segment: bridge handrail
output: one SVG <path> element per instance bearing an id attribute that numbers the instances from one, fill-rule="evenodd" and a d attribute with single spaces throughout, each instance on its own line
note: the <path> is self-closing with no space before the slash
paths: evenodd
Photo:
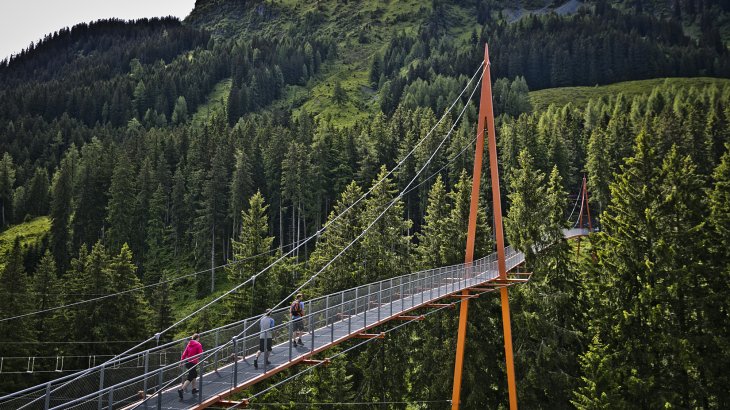
<path id="1" fill-rule="evenodd" d="M 310 305 L 323 300 L 334 294 L 343 294 L 355 291 L 356 293 L 359 289 L 376 285 L 380 288 L 379 292 L 400 288 L 406 285 L 413 284 L 421 280 L 420 275 L 433 271 L 448 272 L 456 270 L 466 270 L 483 264 L 487 261 L 496 263 L 496 252 L 468 264 L 463 263 L 428 269 L 410 273 L 364 285 L 361 285 L 310 300 Z M 107 393 L 138 382 L 155 374 L 178 367 L 183 361 L 178 361 L 161 368 L 148 372 L 93 392 L 64 404 L 64 406 L 71 406 L 89 400 L 94 400 Z M 357 301 L 362 298 L 370 297 L 371 293 L 365 293 L 355 298 L 308 313 L 305 318 L 311 318 L 335 308 L 342 307 L 356 303 L 355 314 L 357 314 Z M 290 329 L 292 321 L 280 323 L 272 328 L 272 334 L 278 330 Z M 511 258 L 518 254 L 509 246 L 506 251 Z M 258 332 L 244 337 L 258 338 Z M 477 275 L 486 272 L 480 269 L 472 273 Z M 258 315 L 244 320 L 259 319 L 262 315 Z M 383 283 L 389 283 L 391 287 L 381 288 Z M 288 307 L 277 309 L 277 312 L 287 311 Z M 210 357 L 214 352 L 210 350 L 204 353 Z M 228 345 L 227 341 L 221 346 Z M 392 284 L 397 280 L 397 285 Z M 402 279 L 408 279 L 405 283 Z M 214 349 L 221 347 L 217 345 Z"/>
<path id="2" fill-rule="evenodd" d="M 87 376 L 112 365 L 119 365 L 139 359 L 146 355 L 153 354 L 168 348 L 184 343 L 188 338 L 182 338 L 138 352 L 129 354 L 119 358 L 110 363 L 105 363 L 67 375 L 51 381 L 0 397 L 0 403 L 10 400 L 17 399 L 35 392 L 44 390 L 48 391 L 49 387 L 69 380 L 80 375 Z M 463 263 L 423 270 L 405 274 L 375 282 L 371 284 L 353 287 L 337 293 L 351 292 L 364 286 L 378 285 L 396 280 L 401 281 L 409 276 L 425 274 L 429 272 L 440 270 L 450 270 L 467 265 Z M 214 333 L 230 329 L 261 317 L 258 315 L 202 332 L 201 335 L 210 335 Z M 480 264 L 495 257 L 495 252 L 471 263 L 472 266 Z M 308 301 L 309 306 L 321 302 L 331 295 L 324 295 Z M 147 376 L 151 373 L 146 373 L 119 384 L 129 384 L 130 380 L 139 380 Z M 274 311 L 273 314 L 280 314 L 287 311 L 288 307 L 284 307 Z M 210 351 L 226 345 L 229 341 L 224 341 L 223 345 L 215 345 Z M 95 392 L 92 396 L 98 396 L 100 392 L 110 390 L 106 388 Z M 177 366 L 180 362 L 174 362 L 171 367 Z M 320 310 L 310 314 L 322 313 Z M 284 322 L 279 325 L 284 327 Z M 158 372 L 160 368 L 154 371 Z"/>

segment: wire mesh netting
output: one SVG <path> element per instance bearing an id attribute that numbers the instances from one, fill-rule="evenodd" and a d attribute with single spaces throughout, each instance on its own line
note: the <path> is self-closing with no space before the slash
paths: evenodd
<path id="1" fill-rule="evenodd" d="M 305 316 L 303 321 L 311 351 L 372 327 L 387 319 L 447 295 L 497 277 L 497 256 L 493 253 L 472 263 L 436 268 L 387 279 L 305 301 Z M 0 409 L 28 409 L 72 408 L 76 409 L 125 408 L 145 400 L 148 406 L 155 407 L 165 393 L 177 389 L 187 371 L 180 361 L 180 356 L 189 339 L 181 339 L 120 357 L 100 365 L 94 363 L 78 364 L 83 371 L 0 398 Z M 200 341 L 205 350 L 198 365 L 198 372 L 203 378 L 201 390 L 207 387 L 205 380 L 207 374 L 217 374 L 215 389 L 230 390 L 245 382 L 245 374 L 228 368 L 237 367 L 238 361 L 256 353 L 259 348 L 259 323 L 260 315 L 201 333 Z M 270 313 L 276 325 L 271 329 L 273 344 L 288 346 L 293 334 L 293 324 L 289 317 L 289 307 L 283 307 Z M 508 270 L 522 262 L 523 256 L 512 248 L 506 248 L 505 256 Z M 284 351 L 283 361 L 301 360 L 302 355 L 296 349 L 289 348 L 288 356 Z M 98 357 L 96 363 L 106 361 L 110 357 Z M 201 400 L 207 392 L 203 391 L 199 396 Z M 58 358 L 43 358 L 52 361 Z"/>

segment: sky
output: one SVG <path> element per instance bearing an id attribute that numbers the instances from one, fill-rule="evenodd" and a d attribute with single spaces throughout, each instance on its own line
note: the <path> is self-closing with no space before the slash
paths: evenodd
<path id="1" fill-rule="evenodd" d="M 156 17 L 172 15 L 184 19 L 192 10 L 196 0 L 0 0 L 0 60 L 18 53 L 32 42 L 36 42 L 48 34 L 65 27 L 71 27 L 75 24 L 113 17 L 127 20 L 148 17 Z"/>

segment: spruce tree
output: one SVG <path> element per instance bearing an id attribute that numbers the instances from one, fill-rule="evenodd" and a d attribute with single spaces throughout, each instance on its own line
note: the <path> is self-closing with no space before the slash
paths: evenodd
<path id="1" fill-rule="evenodd" d="M 112 177 L 109 195 L 109 202 L 107 208 L 107 214 L 106 218 L 109 228 L 106 239 L 110 249 L 115 250 L 121 249 L 124 243 L 132 243 L 133 238 L 136 238 L 135 223 L 135 200 L 134 189 L 135 179 L 131 161 L 123 151 L 118 156 Z"/>
<path id="2" fill-rule="evenodd" d="M 544 201 L 546 194 L 544 184 L 545 175 L 534 166 L 534 160 L 526 149 L 519 153 L 518 168 L 512 169 L 508 196 L 510 201 L 509 211 L 504 223 L 506 235 L 510 243 L 524 253 L 528 266 L 533 263 L 536 247 L 542 245 L 542 226 L 545 220 Z"/>
<path id="3" fill-rule="evenodd" d="M 16 237 L 6 263 L 0 272 L 0 311 L 4 320 L 9 318 L 26 314 L 30 312 L 34 305 L 34 299 L 30 291 L 30 283 L 23 264 L 23 253 L 21 248 L 20 239 Z M 0 356 L 22 356 L 30 353 L 25 342 L 36 341 L 34 316 L 28 316 L 8 320 L 0 321 Z"/>
<path id="4" fill-rule="evenodd" d="M 105 336 L 112 340 L 144 340 L 149 333 L 149 319 L 151 310 L 142 290 L 142 283 L 136 275 L 136 267 L 132 262 L 133 256 L 129 248 L 125 243 L 119 253 L 111 258 L 108 266 L 111 283 L 114 292 L 125 292 L 134 289 L 140 289 L 125 294 L 121 297 L 114 297 L 107 303 L 111 309 L 112 317 L 104 319 L 110 323 L 109 333 Z"/>
<path id="5" fill-rule="evenodd" d="M 730 292 L 730 242 L 730 144 L 725 144 L 725 151 L 713 174 L 714 185 L 709 194 L 709 216 L 705 230 L 709 231 L 707 238 L 707 246 L 711 254 L 711 269 L 706 278 L 708 283 L 707 294 L 702 300 L 704 313 L 701 317 L 703 321 L 702 325 L 706 332 L 713 336 L 701 342 L 702 367 L 709 398 L 708 407 L 724 408 L 730 406 L 730 395 L 725 388 L 730 382 L 724 361 L 717 356 L 724 356 L 730 347 L 730 331 L 725 324 L 730 320 L 730 300 L 727 296 Z"/>
<path id="6" fill-rule="evenodd" d="M 50 239 L 50 248 L 59 270 L 59 273 L 64 273 L 67 269 L 70 258 L 69 253 L 70 238 L 69 225 L 71 217 L 71 205 L 73 186 L 72 164 L 67 155 L 61 163 L 59 168 L 54 175 L 53 182 L 51 189 L 51 207 L 50 214 L 51 218 Z"/>
<path id="7" fill-rule="evenodd" d="M 33 292 L 35 296 L 34 301 L 34 311 L 42 311 L 59 306 L 60 298 L 61 284 L 57 276 L 57 267 L 53 257 L 48 249 L 40 261 L 33 276 L 32 285 Z M 35 331 L 39 342 L 45 342 L 59 340 L 57 334 L 58 326 L 53 320 L 53 312 L 39 313 L 36 317 Z M 44 355 L 53 353 L 51 349 L 45 349 Z"/>
<path id="8" fill-rule="evenodd" d="M 336 256 L 351 242 L 358 236 L 362 229 L 360 219 L 364 206 L 362 201 L 355 203 L 362 195 L 362 190 L 353 180 L 341 194 L 329 216 L 328 220 L 330 224 L 318 239 L 315 251 L 312 254 L 309 263 L 312 273 L 317 272 Z M 315 284 L 318 294 L 327 294 L 351 288 L 357 283 L 357 279 L 362 275 L 364 267 L 361 262 L 362 254 L 362 244 L 356 242 L 320 274 Z M 334 218 L 342 213 L 339 219 Z"/>
<path id="9" fill-rule="evenodd" d="M 445 232 L 447 228 L 449 212 L 449 206 L 444 185 L 440 175 L 439 175 L 433 185 L 428 197 L 428 204 L 426 209 L 425 222 L 420 232 L 416 234 L 418 245 L 415 249 L 415 264 L 420 269 L 431 269 L 447 265 L 443 253 L 444 248 L 455 246 L 455 244 L 446 242 L 446 237 Z"/>
<path id="10" fill-rule="evenodd" d="M 0 160 L 0 228 L 4 228 L 9 224 L 13 214 L 13 190 L 15 182 L 15 176 L 16 172 L 12 157 L 8 152 L 5 152 Z"/>
<path id="11" fill-rule="evenodd" d="M 248 210 L 242 211 L 240 239 L 232 241 L 233 251 L 233 258 L 230 265 L 226 269 L 229 281 L 236 286 L 247 280 L 252 276 L 260 272 L 272 262 L 270 252 L 274 238 L 268 235 L 269 229 L 267 213 L 268 207 L 261 193 L 257 192 L 250 198 Z M 228 297 L 228 318 L 232 321 L 251 316 L 264 311 L 272 306 L 277 301 L 278 289 L 273 273 L 266 270 L 248 285 L 240 288 Z"/>
<path id="12" fill-rule="evenodd" d="M 408 232 L 412 224 L 410 220 L 403 219 L 403 204 L 401 198 L 395 198 L 396 189 L 391 179 L 386 177 L 387 169 L 383 166 L 373 184 L 382 179 L 381 183 L 373 189 L 370 196 L 365 202 L 359 225 L 364 229 L 371 226 L 361 239 L 364 268 L 364 277 L 358 278 L 357 283 L 361 284 L 368 283 L 406 273 L 410 258 L 410 239 Z M 386 212 L 385 208 L 394 200 L 393 204 Z M 378 221 L 374 222 L 382 213 L 383 214 Z"/>
<path id="13" fill-rule="evenodd" d="M 590 276 L 592 282 L 587 289 L 587 299 L 593 301 L 589 311 L 591 339 L 597 342 L 581 357 L 588 361 L 585 366 L 593 372 L 594 380 L 585 380 L 586 374 L 578 392 L 599 388 L 591 393 L 590 399 L 594 401 L 600 399 L 602 404 L 612 408 L 641 407 L 657 407 L 661 398 L 657 393 L 655 364 L 656 346 L 650 315 L 651 306 L 647 303 L 657 281 L 656 257 L 652 245 L 658 241 L 655 201 L 660 195 L 657 186 L 658 171 L 656 165 L 658 159 L 651 135 L 643 131 L 637 138 L 634 157 L 628 159 L 616 181 L 611 186 L 611 201 L 603 215 L 604 233 L 598 237 L 598 264 Z M 593 360 L 600 346 L 602 356 L 600 365 Z"/>

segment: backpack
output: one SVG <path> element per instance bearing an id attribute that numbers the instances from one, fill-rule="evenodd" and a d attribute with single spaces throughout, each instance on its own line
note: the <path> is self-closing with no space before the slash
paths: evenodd
<path id="1" fill-rule="evenodd" d="M 290 309 L 290 313 L 294 316 L 301 316 L 301 309 L 300 302 L 298 301 L 294 301 L 291 306 Z"/>

